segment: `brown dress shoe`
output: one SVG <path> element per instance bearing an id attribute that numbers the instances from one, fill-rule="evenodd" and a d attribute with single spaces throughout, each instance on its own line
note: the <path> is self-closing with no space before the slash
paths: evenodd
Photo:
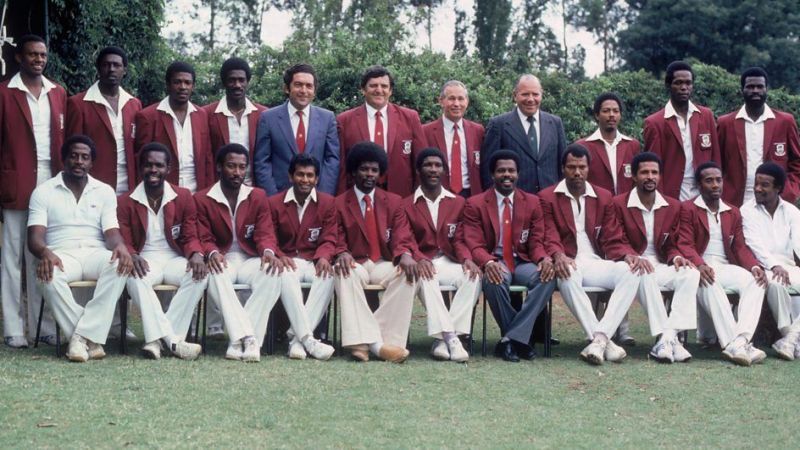
<path id="1" fill-rule="evenodd" d="M 407 349 L 396 346 L 384 344 L 380 349 L 379 354 L 380 358 L 386 361 L 399 364 L 404 362 L 408 357 L 410 353 Z"/>
<path id="2" fill-rule="evenodd" d="M 369 349 L 367 345 L 363 344 L 358 344 L 360 345 L 349 346 L 353 359 L 360 362 L 365 362 L 369 361 Z"/>

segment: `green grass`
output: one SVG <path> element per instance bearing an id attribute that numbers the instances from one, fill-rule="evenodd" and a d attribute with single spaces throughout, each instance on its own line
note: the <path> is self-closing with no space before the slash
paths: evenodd
<path id="1" fill-rule="evenodd" d="M 796 445 L 799 365 L 777 360 L 772 352 L 765 364 L 751 368 L 736 367 L 720 360 L 719 353 L 689 346 L 696 359 L 688 364 L 660 365 L 645 358 L 650 342 L 639 306 L 633 310 L 633 332 L 639 343 L 624 364 L 591 367 L 576 358 L 583 345 L 579 327 L 558 299 L 553 327 L 562 344 L 554 348 L 553 358 L 512 364 L 490 357 L 475 357 L 466 365 L 435 362 L 428 357 L 430 338 L 425 336 L 423 311 L 416 312 L 412 326 L 412 358 L 401 366 L 378 362 L 359 364 L 340 357 L 328 362 L 288 360 L 284 355 L 266 356 L 257 365 L 222 360 L 225 342 L 212 340 L 210 354 L 192 363 L 169 358 L 151 362 L 136 356 L 118 356 L 112 340 L 105 360 L 79 365 L 56 359 L 52 347 L 23 351 L 0 348 L 0 448 L 149 448 L 356 447 L 463 447 L 474 448 L 549 447 L 585 448 L 622 447 L 788 447 Z M 498 333 L 490 317 L 490 351 Z M 132 351 L 142 342 L 133 342 Z"/>

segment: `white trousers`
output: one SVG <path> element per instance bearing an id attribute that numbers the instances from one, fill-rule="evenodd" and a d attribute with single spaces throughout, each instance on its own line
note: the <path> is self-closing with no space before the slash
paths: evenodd
<path id="1" fill-rule="evenodd" d="M 715 271 L 715 282 L 709 286 L 699 286 L 697 298 L 701 307 L 711 318 L 720 345 L 723 349 L 738 336 L 743 335 L 748 341 L 752 338 L 759 320 L 765 292 L 764 288 L 760 287 L 750 272 L 743 268 L 735 265 L 710 263 L 710 267 Z M 734 290 L 739 296 L 739 301 L 735 318 L 728 298 L 724 289 Z"/>
<path id="2" fill-rule="evenodd" d="M 441 339 L 443 332 L 454 332 L 462 335 L 470 333 L 472 313 L 474 306 L 481 291 L 481 283 L 480 276 L 471 281 L 469 276 L 465 273 L 461 265 L 453 261 L 446 256 L 440 256 L 433 259 L 432 263 L 435 269 L 435 274 L 433 280 L 419 280 L 417 293 L 426 308 L 427 314 L 427 328 L 429 336 Z M 440 286 L 454 286 L 457 290 L 453 297 L 449 310 L 445 305 Z"/>
<path id="3" fill-rule="evenodd" d="M 381 342 L 405 348 L 407 342 L 414 297 L 418 288 L 416 283 L 407 282 L 404 274 L 390 262 L 381 260 L 376 263 L 368 260 L 361 264 L 356 263 L 356 267 L 352 269 L 349 277 L 335 276 L 335 290 L 340 302 L 342 330 L 342 346 L 349 346 Z M 369 284 L 381 284 L 385 289 L 380 301 L 380 307 L 373 313 L 368 304 L 363 288 Z"/>
<path id="4" fill-rule="evenodd" d="M 638 292 L 638 297 L 647 314 L 652 336 L 657 336 L 665 330 L 673 330 L 678 331 L 694 329 L 696 325 L 696 298 L 700 275 L 697 270 L 684 267 L 676 271 L 674 266 L 670 266 L 659 262 L 653 262 L 654 272 L 640 276 L 640 284 Z M 667 314 L 660 288 L 673 291 L 671 312 Z"/>
<path id="5" fill-rule="evenodd" d="M 118 261 L 110 262 L 112 252 L 104 248 L 85 248 L 53 249 L 54 253 L 62 260 L 64 271 L 55 267 L 52 281 L 45 283 L 37 280 L 42 295 L 49 302 L 56 320 L 68 338 L 75 333 L 99 344 L 105 344 L 112 321 L 117 303 L 126 285 L 127 277 L 117 274 Z M 83 308 L 76 302 L 68 283 L 82 280 L 96 280 L 97 284 L 92 298 Z"/>
<path id="6" fill-rule="evenodd" d="M 27 245 L 27 224 L 28 214 L 27 210 L 3 210 L 2 245 L 2 258 L 0 264 L 0 296 L 2 301 L 3 323 L 3 333 L 5 337 L 25 335 L 25 316 L 29 325 L 28 334 L 31 339 L 35 338 L 36 329 L 42 298 L 37 285 L 35 268 L 38 261 L 30 252 Z M 55 335 L 55 324 L 51 315 L 46 309 L 42 322 L 41 336 Z M 22 269 L 24 263 L 26 271 L 26 284 L 27 312 L 23 311 L 22 302 Z"/>
<path id="7" fill-rule="evenodd" d="M 304 335 L 301 328 L 301 334 L 295 327 L 295 322 L 290 319 L 295 336 L 301 339 L 318 325 L 327 311 L 334 292 L 334 277 L 330 276 L 326 278 L 317 277 L 314 262 L 300 258 L 292 258 L 297 268 L 293 271 L 284 272 L 281 288 L 281 298 L 289 315 L 288 308 L 297 305 L 303 305 L 302 289 L 299 283 L 312 283 L 302 312 L 296 314 L 298 323 L 304 320 L 307 324 L 307 331 Z"/>
<path id="8" fill-rule="evenodd" d="M 609 338 L 613 336 L 625 316 L 635 297 L 640 285 L 640 277 L 632 273 L 627 263 L 590 258 L 583 258 L 579 256 L 576 260 L 577 269 L 573 270 L 569 278 L 558 280 L 559 290 L 564 301 L 580 324 L 590 341 L 594 338 L 595 333 L 602 333 Z M 589 297 L 583 287 L 596 287 L 613 290 L 602 319 L 598 320 Z"/>
<path id="9" fill-rule="evenodd" d="M 779 283 L 772 283 L 772 272 L 767 272 L 770 282 L 767 291 L 767 300 L 778 327 L 778 328 L 784 336 L 790 332 L 800 332 L 800 315 L 793 314 L 792 307 L 793 302 L 787 288 Z M 800 267 L 796 266 L 782 266 L 788 271 L 790 279 L 790 284 L 795 290 L 800 290 Z"/>

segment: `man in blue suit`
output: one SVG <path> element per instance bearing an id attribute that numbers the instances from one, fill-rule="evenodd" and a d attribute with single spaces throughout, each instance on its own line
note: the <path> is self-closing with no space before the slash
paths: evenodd
<path id="1" fill-rule="evenodd" d="M 293 156 L 300 153 L 309 154 L 321 162 L 318 190 L 335 196 L 339 172 L 339 141 L 334 114 L 328 110 L 311 105 L 314 98 L 317 84 L 317 78 L 313 67 L 307 64 L 296 64 L 284 72 L 284 91 L 288 97 L 288 101 L 261 114 L 258 122 L 254 160 L 254 171 L 257 185 L 272 195 L 288 188 L 290 184 L 288 166 Z"/>
<path id="2" fill-rule="evenodd" d="M 513 97 L 516 107 L 511 111 L 495 117 L 490 120 L 487 127 L 481 153 L 481 176 L 483 188 L 489 188 L 492 184 L 488 163 L 495 152 L 502 149 L 513 150 L 520 158 L 518 187 L 530 193 L 535 193 L 557 183 L 562 177 L 560 161 L 566 145 L 566 140 L 562 122 L 559 117 L 539 110 L 543 95 L 541 85 L 537 77 L 526 73 L 518 79 L 513 92 Z"/>

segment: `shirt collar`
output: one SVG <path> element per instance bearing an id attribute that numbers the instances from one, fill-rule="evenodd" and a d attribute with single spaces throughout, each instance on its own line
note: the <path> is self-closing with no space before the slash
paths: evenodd
<path id="1" fill-rule="evenodd" d="M 443 124 L 444 129 L 448 131 L 452 131 L 454 125 L 458 125 L 458 129 L 463 131 L 463 119 L 461 119 L 457 122 L 453 122 L 453 121 L 444 116 L 442 116 Z"/>
<path id="2" fill-rule="evenodd" d="M 144 185 L 144 182 L 140 182 L 131 194 L 130 198 L 145 206 L 149 209 L 150 207 Z M 165 182 L 164 185 L 164 190 L 162 198 L 162 206 L 177 198 L 177 194 L 170 184 Z"/>
<path id="3" fill-rule="evenodd" d="M 630 193 L 628 198 L 627 207 L 635 207 L 643 211 L 649 211 L 643 204 L 640 199 L 635 188 Z M 662 207 L 667 207 L 669 204 L 657 190 L 655 193 L 655 199 L 652 211 L 654 211 Z"/>
<path id="4" fill-rule="evenodd" d="M 496 200 L 498 204 L 502 204 L 505 197 L 495 189 L 494 189 Z M 514 197 L 515 191 L 511 191 L 513 192 L 507 196 L 509 199 L 513 207 L 514 201 Z"/>
<path id="5" fill-rule="evenodd" d="M 695 199 L 693 203 L 697 206 L 713 214 L 714 212 L 710 210 L 702 197 L 702 195 L 698 195 Z M 719 205 L 719 213 L 731 210 L 730 206 L 727 205 L 724 201 L 720 200 Z"/>
<path id="6" fill-rule="evenodd" d="M 9 82 L 8 87 L 11 88 L 15 88 L 24 92 L 30 94 L 30 91 L 23 81 L 19 72 L 13 76 Z M 49 91 L 55 88 L 55 84 L 45 77 L 43 75 L 41 78 L 43 87 L 40 95 L 47 95 Z"/>
<path id="7" fill-rule="evenodd" d="M 555 189 L 554 188 L 554 193 L 559 193 L 563 194 L 568 197 L 573 198 L 572 195 L 569 191 L 566 184 L 566 180 L 561 180 L 557 185 Z M 597 198 L 596 193 L 592 186 L 589 182 L 585 182 L 586 187 L 585 192 L 581 197 L 588 197 Z"/>
<path id="8" fill-rule="evenodd" d="M 600 129 L 598 128 L 598 129 L 584 140 L 588 141 L 604 141 Z M 623 140 L 631 140 L 633 139 L 625 135 L 617 130 L 616 136 L 614 142 L 610 145 L 615 145 Z"/>
<path id="9" fill-rule="evenodd" d="M 294 189 L 290 187 L 287 191 L 284 199 L 284 203 L 289 203 L 293 202 L 299 205 L 299 203 L 296 198 L 294 193 Z M 307 202 L 305 204 L 307 205 L 309 200 L 316 203 L 317 199 L 316 188 L 312 188 L 312 190 L 307 198 Z"/>
<path id="10" fill-rule="evenodd" d="M 165 97 L 157 106 L 157 110 L 162 111 L 168 114 L 178 121 L 177 116 L 171 107 L 169 103 L 169 97 Z M 187 114 L 192 114 L 198 110 L 192 102 L 188 102 Z"/>
<path id="11" fill-rule="evenodd" d="M 528 118 L 529 117 L 524 114 L 523 114 L 519 108 L 515 108 L 517 112 L 518 116 L 523 123 L 527 122 Z M 537 109 L 537 110 L 532 116 L 535 120 L 535 121 L 538 125 L 540 122 L 540 118 L 539 116 L 540 110 Z"/>
<path id="12" fill-rule="evenodd" d="M 221 113 L 228 117 L 235 117 L 228 107 L 226 97 L 223 97 L 219 102 L 216 109 L 215 108 L 215 113 Z M 245 98 L 245 108 L 242 116 L 248 116 L 251 112 L 256 111 L 256 108 L 248 98 Z"/>
<path id="13" fill-rule="evenodd" d="M 370 198 L 373 206 L 374 208 L 374 196 L 375 191 L 374 187 L 373 190 L 368 194 L 365 193 L 359 190 L 357 187 L 353 186 L 359 205 L 363 202 L 363 198 L 368 195 Z"/>
<path id="14" fill-rule="evenodd" d="M 665 107 L 664 116 L 665 119 L 667 119 L 678 115 L 672 104 L 670 99 Z M 688 107 L 687 118 L 696 112 L 699 113 L 699 109 L 690 101 L 688 101 Z"/>
<path id="15" fill-rule="evenodd" d="M 221 182 L 217 181 L 208 192 L 207 196 L 228 207 L 229 205 L 224 193 L 222 191 L 221 186 Z M 240 203 L 250 195 L 254 188 L 243 184 L 241 184 L 236 204 L 237 208 Z"/>
<path id="16" fill-rule="evenodd" d="M 765 121 L 769 119 L 775 119 L 775 115 L 769 106 L 765 104 L 764 107 L 764 111 L 761 116 L 754 121 L 750 118 L 746 111 L 746 107 L 743 105 L 738 112 L 735 118 L 738 119 L 742 119 L 748 122 L 757 124 Z"/>
<path id="17" fill-rule="evenodd" d="M 369 118 L 374 118 L 375 114 L 378 110 L 372 107 L 372 106 L 365 102 L 365 104 L 367 112 Z M 380 111 L 381 111 L 381 118 L 386 120 L 387 116 L 387 111 L 388 103 L 387 105 L 383 107 Z"/>
<path id="18" fill-rule="evenodd" d="M 86 175 L 88 179 L 87 184 L 84 188 L 83 192 L 85 193 L 105 185 L 105 184 L 94 178 L 90 175 Z M 57 181 L 57 185 L 64 189 L 69 190 L 69 189 L 66 185 L 63 180 L 63 176 L 64 172 L 60 171 L 55 177 Z"/>
<path id="19" fill-rule="evenodd" d="M 109 103 L 105 97 L 102 94 L 99 88 L 99 82 L 95 82 L 87 91 L 84 97 L 84 101 L 97 103 L 107 107 L 111 108 Z M 119 89 L 119 103 L 118 107 L 120 111 L 127 102 L 133 98 L 130 94 L 121 87 Z"/>
<path id="20" fill-rule="evenodd" d="M 455 198 L 455 195 L 443 187 L 439 195 L 433 202 L 437 202 L 444 198 Z M 416 203 L 419 198 L 424 196 L 424 194 L 421 187 L 418 187 L 415 192 L 413 199 L 413 203 Z M 426 198 L 427 201 L 427 197 Z"/>

